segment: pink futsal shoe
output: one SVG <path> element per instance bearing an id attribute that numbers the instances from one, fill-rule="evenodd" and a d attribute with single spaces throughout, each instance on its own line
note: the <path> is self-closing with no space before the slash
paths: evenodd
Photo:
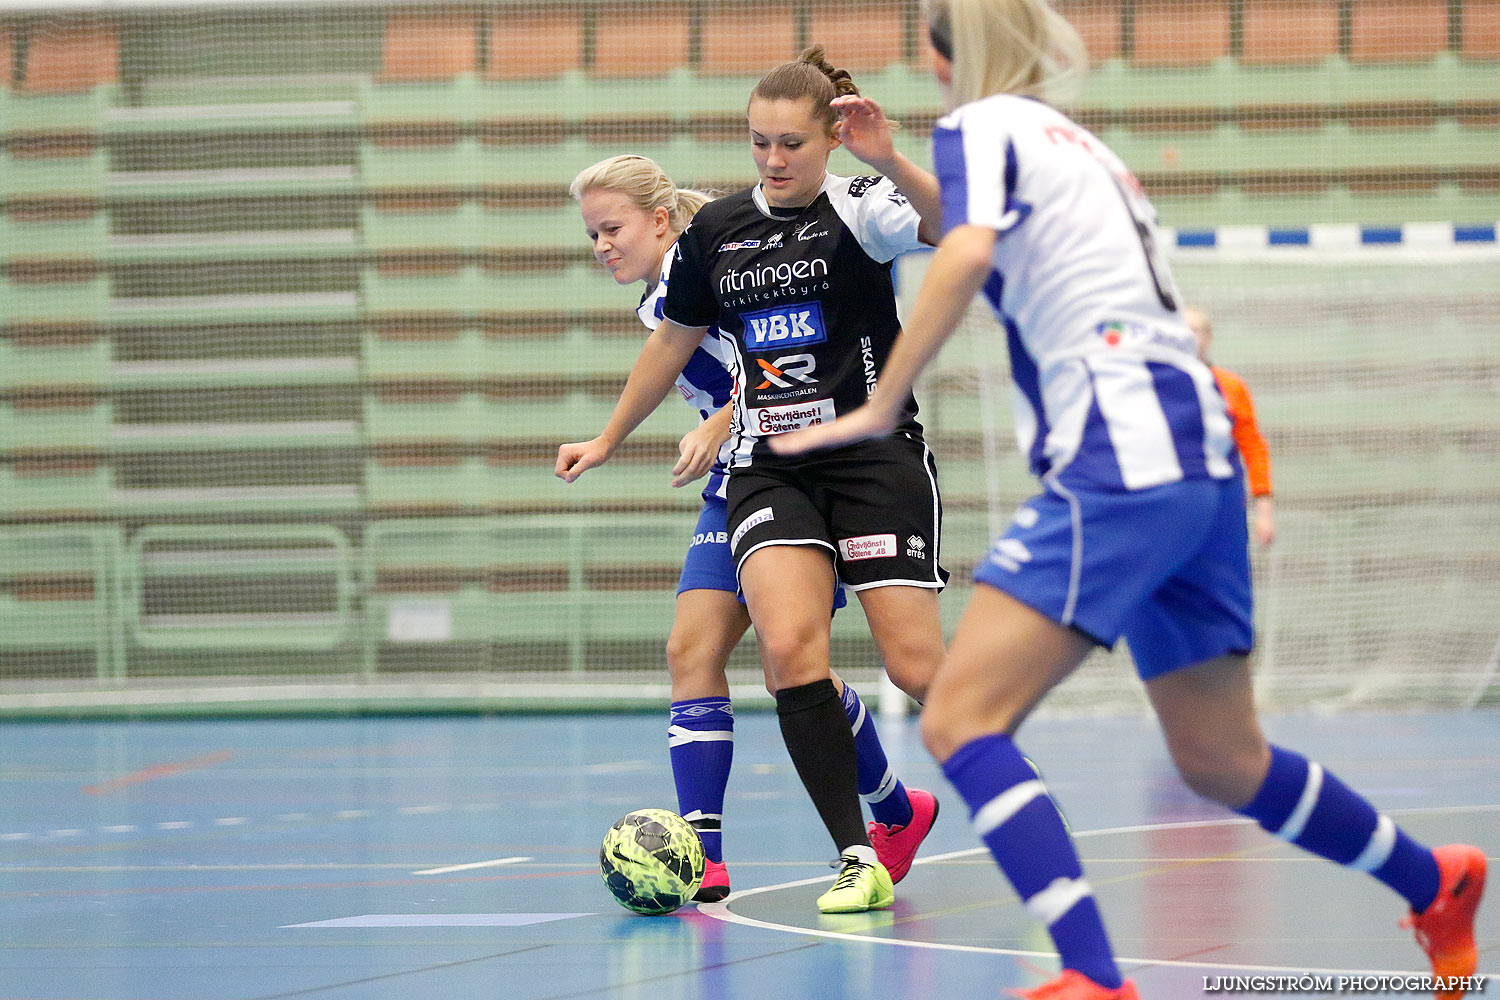
<path id="1" fill-rule="evenodd" d="M 1075 970 L 1065 968 L 1059 977 L 1041 986 L 1028 990 L 1008 990 L 1008 995 L 1026 1000 L 1139 1000 L 1139 995 L 1132 981 L 1125 980 L 1118 989 L 1110 989 L 1102 986 Z"/>
<path id="2" fill-rule="evenodd" d="M 1469 845 L 1455 844 L 1438 847 L 1433 850 L 1440 871 L 1440 887 L 1434 902 L 1421 914 L 1411 913 L 1401 921 L 1401 926 L 1413 929 L 1417 941 L 1431 959 L 1434 976 L 1440 980 L 1455 980 L 1453 988 L 1436 990 L 1434 996 L 1439 1000 L 1457 1000 L 1467 993 L 1468 980 L 1475 972 L 1479 960 L 1474 937 L 1475 916 L 1484 890 L 1487 871 L 1487 858 L 1481 849 Z"/>
<path id="3" fill-rule="evenodd" d="M 697 902 L 717 902 L 726 898 L 730 893 L 730 885 L 726 863 L 706 860 L 704 875 L 699 888 L 692 899 Z"/>
<path id="4" fill-rule="evenodd" d="M 907 825 L 893 827 L 872 821 L 868 825 L 869 840 L 879 860 L 889 873 L 893 884 L 899 882 L 908 873 L 920 845 L 931 830 L 939 811 L 939 804 L 935 796 L 924 790 L 910 787 L 907 791 L 913 814 L 911 821 Z"/>

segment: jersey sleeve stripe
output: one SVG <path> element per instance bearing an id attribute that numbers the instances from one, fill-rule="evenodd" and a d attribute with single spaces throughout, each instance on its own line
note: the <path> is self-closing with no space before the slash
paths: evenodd
<path id="1" fill-rule="evenodd" d="M 959 130 L 937 126 L 933 132 L 933 156 L 936 173 L 940 181 L 943 212 L 943 234 L 968 221 L 968 177 L 963 133 Z"/>

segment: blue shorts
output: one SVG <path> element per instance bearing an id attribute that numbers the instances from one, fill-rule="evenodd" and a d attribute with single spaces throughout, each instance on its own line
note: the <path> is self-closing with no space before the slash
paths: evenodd
<path id="1" fill-rule="evenodd" d="M 719 590 L 739 594 L 736 567 L 729 541 L 727 522 L 727 501 L 717 498 L 706 498 L 689 545 L 677 588 L 678 594 L 695 589 Z M 834 610 L 846 606 L 847 599 L 843 586 L 836 585 Z M 740 604 L 744 603 L 743 595 L 739 595 Z"/>
<path id="2" fill-rule="evenodd" d="M 1024 503 L 1011 525 L 975 571 L 975 580 L 1002 590 L 1061 624 L 1075 628 L 1107 648 L 1125 637 L 1142 680 L 1231 653 L 1248 653 L 1253 644 L 1251 585 L 1243 478 L 1226 480 L 1189 480 L 1136 491 L 1073 489 L 1048 480 L 1044 492 Z"/>

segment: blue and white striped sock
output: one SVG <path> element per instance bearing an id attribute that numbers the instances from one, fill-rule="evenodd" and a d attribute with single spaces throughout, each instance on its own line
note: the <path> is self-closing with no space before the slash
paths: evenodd
<path id="1" fill-rule="evenodd" d="M 869 714 L 854 688 L 845 681 L 841 700 L 854 737 L 857 761 L 858 794 L 869 805 L 875 821 L 891 827 L 908 825 L 912 820 L 913 812 L 905 787 L 893 773 L 878 735 L 874 720 Z"/>
<path id="2" fill-rule="evenodd" d="M 722 862 L 722 820 L 723 804 L 733 756 L 733 710 L 729 698 L 710 697 L 678 701 L 671 704 L 668 734 L 669 751 L 681 815 L 699 831 L 708 860 Z"/>
<path id="3" fill-rule="evenodd" d="M 1255 821 L 1275 836 L 1339 864 L 1372 874 L 1405 898 L 1416 912 L 1423 912 L 1437 894 L 1441 877 L 1431 850 L 1411 839 L 1385 815 L 1377 813 L 1371 804 L 1317 764 L 1296 753 L 1273 745 L 1271 764 L 1255 799 L 1237 811 Z"/>
<path id="4" fill-rule="evenodd" d="M 997 734 L 981 737 L 961 747 L 943 766 L 944 773 L 968 803 L 974 827 L 1033 917 L 1047 926 L 1064 968 L 1073 969 L 1108 989 L 1120 988 L 1122 982 L 1098 908 L 1063 820 L 1041 781 L 1009 737 Z"/>

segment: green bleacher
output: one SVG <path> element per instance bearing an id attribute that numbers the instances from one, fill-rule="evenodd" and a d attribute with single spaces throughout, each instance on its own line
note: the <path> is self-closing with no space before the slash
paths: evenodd
<path id="1" fill-rule="evenodd" d="M 671 619 L 671 589 L 697 493 L 667 488 L 670 458 L 692 415 L 669 402 L 610 466 L 566 487 L 550 473 L 554 446 L 601 427 L 645 333 L 631 315 L 638 290 L 620 288 L 593 264 L 567 183 L 581 167 L 627 149 L 655 157 L 681 182 L 733 189 L 753 179 L 741 117 L 756 71 L 707 65 L 695 49 L 642 75 L 621 75 L 592 44 L 558 66 L 501 63 L 506 18 L 521 12 L 594 19 L 601 5 L 536 2 L 411 11 L 378 7 L 47 15 L 113 47 L 117 68 L 83 65 L 77 52 L 34 45 L 0 86 L 0 634 L 0 660 L 50 676 L 170 671 L 182 650 L 230 649 L 273 670 L 298 651 L 332 651 L 366 672 L 401 654 L 385 632 L 394 612 L 438 592 L 450 603 L 455 644 L 539 644 L 560 612 L 580 629 L 552 644 L 570 667 L 611 639 L 660 644 Z M 1457 31 L 1448 51 L 1375 60 L 1350 47 L 1280 66 L 1232 50 L 1187 66 L 1145 66 L 1122 36 L 1103 53 L 1074 109 L 1145 181 L 1167 226 L 1449 223 L 1492 224 L 1500 217 L 1500 55 Z M 1315 395 L 1279 377 L 1286 344 L 1266 336 L 1242 348 L 1267 424 L 1322 427 L 1326 435 L 1271 437 L 1310 509 L 1378 482 L 1391 494 L 1425 489 L 1457 461 L 1500 484 L 1496 450 L 1461 443 L 1464 415 L 1493 404 L 1493 389 L 1480 380 L 1397 401 L 1336 382 L 1340 358 L 1395 367 L 1409 363 L 1404 336 L 1321 326 L 1332 386 Z M 960 390 L 925 405 L 949 513 L 949 552 L 982 552 L 994 479 L 976 445 L 982 430 L 977 396 Z M 903 125 L 897 145 L 921 163 L 940 101 L 913 34 L 889 47 L 902 55 L 854 75 Z M 261 598 L 266 554 L 290 549 L 290 572 L 322 596 L 309 614 Z M 403 52 L 400 34 L 425 17 L 489 41 L 466 52 Z M 1325 445 L 1343 431 L 1409 430 L 1413 446 L 1329 463 Z M 1462 362 L 1495 335 L 1492 322 L 1458 322 L 1421 360 Z M 1019 502 L 1032 487 L 1018 458 L 998 471 L 1001 495 Z M 13 48 L 42 21 L 0 14 L 0 44 Z M 193 546 L 217 537 L 243 549 L 216 566 Z M 916 0 L 900 0 L 899 32 L 917 31 Z M 846 613 L 837 634 L 854 643 L 862 623 Z M 831 169 L 864 170 L 841 151 Z"/>
<path id="2" fill-rule="evenodd" d="M 59 651 L 80 653 L 73 668 L 77 675 L 107 678 L 124 676 L 125 664 L 119 574 L 123 544 L 120 531 L 110 526 L 60 526 L 22 528 L 0 527 L 0 622 L 0 658 L 15 654 L 40 655 L 55 671 L 61 665 L 44 657 Z"/>

